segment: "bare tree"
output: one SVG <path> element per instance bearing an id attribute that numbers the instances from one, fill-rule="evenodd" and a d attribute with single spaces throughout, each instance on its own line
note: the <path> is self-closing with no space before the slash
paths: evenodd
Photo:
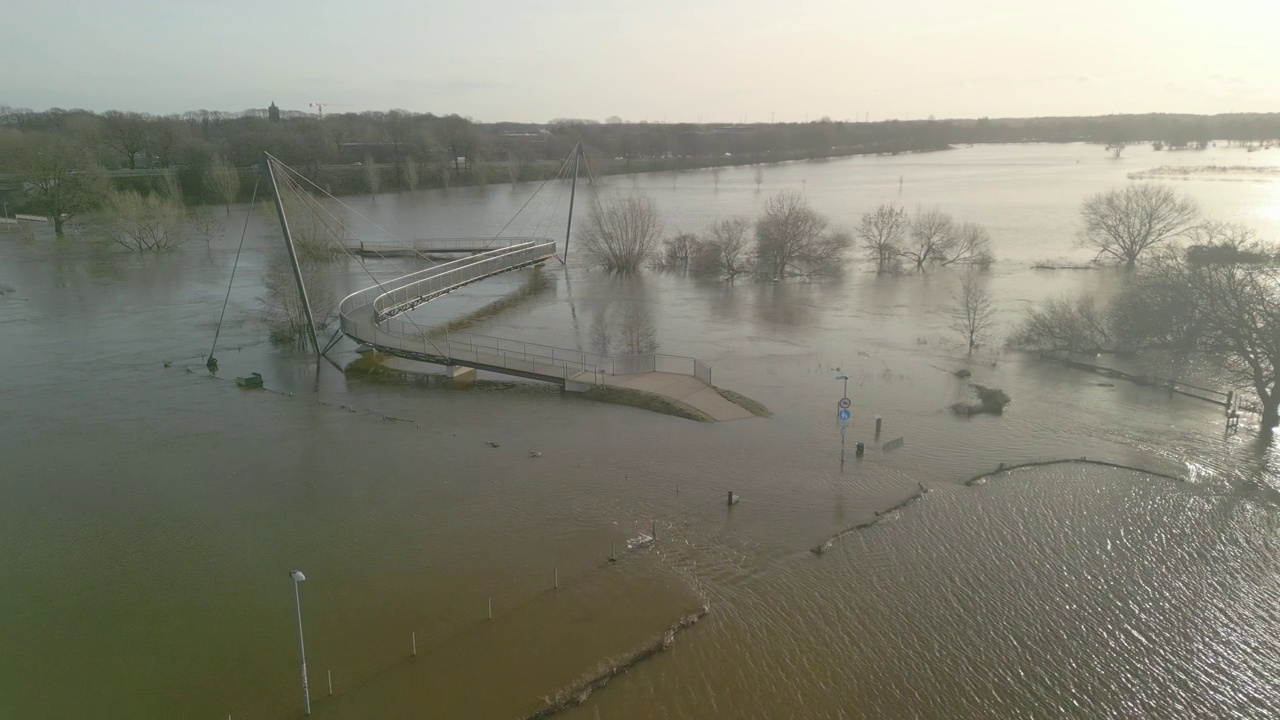
<path id="1" fill-rule="evenodd" d="M 697 236 L 689 233 L 679 233 L 673 237 L 663 241 L 663 249 L 661 266 L 667 268 L 687 268 L 692 258 L 698 251 L 700 240 Z"/>
<path id="2" fill-rule="evenodd" d="M 210 192 L 223 202 L 228 215 L 229 213 L 229 203 L 238 197 L 240 182 L 239 171 L 222 156 L 214 156 L 206 172 L 205 183 Z"/>
<path id="3" fill-rule="evenodd" d="M 720 182 L 723 169 L 718 166 L 711 169 L 711 173 L 713 181 L 714 189 L 718 190 Z"/>
<path id="4" fill-rule="evenodd" d="M 954 228 L 952 240 L 944 250 L 944 256 L 940 264 L 944 266 L 955 264 L 974 266 L 984 268 L 989 267 L 994 260 L 991 248 L 990 237 L 985 227 L 976 223 L 965 222 Z"/>
<path id="5" fill-rule="evenodd" d="M 35 207 L 52 215 L 57 236 L 63 234 L 65 222 L 73 216 L 96 207 L 105 194 L 106 184 L 100 169 L 93 163 L 87 150 L 66 138 L 47 135 L 28 133 L 15 151 L 14 166 L 18 177 Z"/>
<path id="6" fill-rule="evenodd" d="M 183 203 L 183 194 L 181 185 L 177 173 L 171 168 L 166 168 L 161 173 L 161 180 L 162 190 L 166 198 L 175 202 L 181 207 Z"/>
<path id="7" fill-rule="evenodd" d="M 935 208 L 919 212 L 911 219 L 909 240 L 901 246 L 898 252 L 899 256 L 912 263 L 916 269 L 922 271 L 927 264 L 946 260 L 955 242 L 956 231 L 955 222 L 950 215 Z"/>
<path id="8" fill-rule="evenodd" d="M 692 264 L 694 271 L 703 274 L 719 274 L 732 279 L 737 275 L 747 271 L 747 258 L 748 238 L 752 223 L 744 218 L 736 217 L 719 221 L 710 226 L 704 234 L 693 255 Z"/>
<path id="9" fill-rule="evenodd" d="M 263 292 L 258 298 L 260 306 L 260 318 L 267 325 L 272 341 L 279 344 L 309 347 L 310 339 L 305 306 L 302 302 L 288 257 L 282 252 L 274 252 L 263 276 Z M 322 274 L 322 266 L 310 261 L 302 260 L 300 267 L 318 332 L 324 330 L 337 316 L 337 296 Z"/>
<path id="10" fill-rule="evenodd" d="M 762 165 L 756 165 L 753 172 L 753 176 L 758 192 L 761 188 L 761 186 L 764 179 L 764 169 Z"/>
<path id="11" fill-rule="evenodd" d="M 888 270 L 896 257 L 900 254 L 901 245 L 910 225 L 906 210 L 890 204 L 882 204 L 874 211 L 862 214 L 860 225 L 855 231 L 870 259 L 876 263 L 878 272 Z"/>
<path id="12" fill-rule="evenodd" d="M 419 188 L 420 178 L 418 165 L 412 156 L 406 156 L 401 167 L 402 181 L 411 191 L 415 191 Z"/>
<path id="13" fill-rule="evenodd" d="M 381 177 L 379 169 L 375 164 L 373 156 L 369 154 L 365 156 L 364 167 L 368 187 L 371 195 L 375 195 L 380 191 L 381 185 Z"/>
<path id="14" fill-rule="evenodd" d="M 633 272 L 642 268 L 657 252 L 662 233 L 662 227 L 657 206 L 650 198 L 641 196 L 612 199 L 602 204 L 597 202 L 589 218 L 579 231 L 580 246 L 592 264 L 599 265 L 611 272 Z"/>
<path id="15" fill-rule="evenodd" d="M 1082 225 L 1081 246 L 1097 251 L 1097 257 L 1109 256 L 1132 265 L 1147 251 L 1171 240 L 1192 233 L 1199 225 L 1200 212 L 1194 200 L 1179 195 L 1168 187 L 1154 184 L 1141 184 L 1097 194 L 1087 199 L 1081 209 Z"/>
<path id="16" fill-rule="evenodd" d="M 1115 302 L 1115 325 L 1117 334 L 1130 346 L 1204 352 L 1222 359 L 1222 365 L 1241 385 L 1253 388 L 1261 404 L 1261 428 L 1268 435 L 1280 422 L 1280 268 L 1273 263 L 1237 263 L 1191 264 L 1183 261 L 1174 253 L 1163 253 L 1133 278 Z"/>
<path id="17" fill-rule="evenodd" d="M 613 342 L 613 336 L 611 328 L 608 321 L 608 317 L 605 312 L 601 312 L 593 321 L 590 327 L 592 345 L 595 353 L 599 355 L 606 356 L 610 355 Z"/>
<path id="18" fill-rule="evenodd" d="M 953 302 L 947 313 L 950 327 L 962 336 L 970 353 L 983 341 L 986 340 L 994 323 L 994 310 L 989 290 L 981 280 L 976 271 L 971 270 L 961 277 L 960 284 L 953 296 Z"/>
<path id="19" fill-rule="evenodd" d="M 473 124 L 470 120 L 457 115 L 450 115 L 442 120 L 439 127 L 438 135 L 449 160 L 453 164 L 455 176 L 460 176 L 465 172 L 469 175 L 474 164 L 480 140 Z"/>
<path id="20" fill-rule="evenodd" d="M 1093 297 L 1089 296 L 1077 300 L 1063 299 L 1048 300 L 1037 306 L 1028 307 L 1026 316 L 1011 340 L 1013 345 L 1022 349 L 1050 352 L 1073 352 L 1096 353 L 1113 349 L 1110 318 L 1107 310 L 1096 303 Z"/>
<path id="21" fill-rule="evenodd" d="M 773 196 L 767 201 L 762 217 L 756 223 L 757 254 L 763 270 L 777 280 L 792 274 L 812 274 L 829 272 L 852 244 L 852 238 L 844 233 L 829 231 L 827 219 L 812 209 L 807 200 L 799 193 L 783 191 Z"/>
<path id="22" fill-rule="evenodd" d="M 172 249 L 183 241 L 185 230 L 185 213 L 179 200 L 155 192 L 145 197 L 136 192 L 127 190 L 108 194 L 101 218 L 101 230 L 108 239 L 121 246 L 134 251 L 160 251 Z"/>
<path id="23" fill-rule="evenodd" d="M 622 349 L 625 354 L 633 356 L 649 354 L 655 352 L 658 346 L 654 327 L 651 315 L 648 310 L 636 305 L 630 305 L 623 312 L 620 325 L 619 332 L 623 345 Z"/>
<path id="24" fill-rule="evenodd" d="M 121 155 L 124 165 L 130 169 L 136 169 L 136 155 L 146 148 L 148 140 L 148 119 L 144 115 L 134 112 L 107 111 L 103 116 L 102 141 L 107 148 Z"/>

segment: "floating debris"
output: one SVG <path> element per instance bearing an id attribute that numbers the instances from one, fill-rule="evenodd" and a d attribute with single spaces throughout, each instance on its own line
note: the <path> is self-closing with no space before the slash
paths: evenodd
<path id="1" fill-rule="evenodd" d="M 602 688 L 614 677 L 627 671 L 639 663 L 671 647 L 678 633 L 693 626 L 709 613 L 709 606 L 705 605 L 696 611 L 681 618 L 658 636 L 624 657 L 602 661 L 596 668 L 551 696 L 543 697 L 544 707 L 531 715 L 524 716 L 523 720 L 541 720 L 585 703 L 593 692 Z"/>
<path id="2" fill-rule="evenodd" d="M 254 372 L 247 376 L 237 377 L 235 380 L 237 386 L 248 389 L 263 388 L 263 379 L 260 373 Z"/>

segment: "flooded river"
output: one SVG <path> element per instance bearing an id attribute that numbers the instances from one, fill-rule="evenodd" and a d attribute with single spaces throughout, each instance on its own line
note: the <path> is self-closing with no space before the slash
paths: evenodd
<path id="1" fill-rule="evenodd" d="M 263 276 L 278 238 L 270 214 L 254 210 L 218 344 L 219 377 L 203 371 L 248 209 L 227 216 L 225 237 L 162 255 L 135 255 L 69 238 L 0 236 L 0 333 L 4 361 L 0 384 L 0 718 L 290 718 L 302 713 L 291 569 L 307 573 L 300 591 L 314 717 L 512 718 L 535 712 L 557 690 L 651 640 L 686 612 L 708 603 L 712 612 L 661 654 L 612 681 L 564 718 L 966 718 L 971 717 L 1276 718 L 1280 707 L 1280 454 L 1245 431 L 1225 438 L 1221 407 L 1054 366 L 990 345 L 968 357 L 945 326 L 955 271 L 879 278 L 852 260 L 844 276 L 816 282 L 727 284 L 656 271 L 620 280 L 571 261 L 490 279 L 414 311 L 421 323 L 469 318 L 476 332 L 592 351 L 593 330 L 634 306 L 647 311 L 660 352 L 696 357 L 712 366 L 715 383 L 764 402 L 775 416 L 711 425 L 580 399 L 551 386 L 492 377 L 467 390 L 440 381 L 348 376 L 296 349 L 272 345 L 258 317 Z M 937 207 L 989 227 L 998 261 L 987 275 L 1005 335 L 1026 303 L 1070 293 L 1111 294 L 1123 279 L 1116 271 L 1034 271 L 1041 260 L 1088 261 L 1073 241 L 1079 202 L 1156 165 L 1280 164 L 1280 151 L 1168 153 L 1132 148 L 1118 161 L 1089 145 L 1022 145 L 770 166 L 758 191 L 751 168 L 603 178 L 598 193 L 645 192 L 659 204 L 668 229 L 696 231 L 717 218 L 755 214 L 772 191 L 802 189 L 817 209 L 847 227 L 880 202 Z M 404 238 L 498 233 L 536 188 L 493 186 L 347 200 L 360 213 Z M 1280 182 L 1175 181 L 1213 216 L 1254 225 L 1264 238 L 1280 238 Z M 418 266 L 409 260 L 338 260 L 322 280 L 337 295 Z M 962 368 L 1014 398 L 1004 416 L 958 419 L 945 409 L 972 392 L 952 371 Z M 1002 463 L 1085 456 L 1172 473 L 1186 482 L 1088 465 L 1060 465 L 1001 474 L 971 487 L 963 481 Z M 520 213 L 507 234 L 562 234 L 565 207 Z M 844 465 L 833 412 L 847 373 L 854 417 Z M 919 492 L 930 492 L 815 555 L 808 549 Z M 257 370 L 268 391 L 239 391 L 230 378 Z M 656 548 L 628 550 L 627 541 L 657 528 Z M 357 356 L 345 340 L 334 357 L 344 365 Z"/>

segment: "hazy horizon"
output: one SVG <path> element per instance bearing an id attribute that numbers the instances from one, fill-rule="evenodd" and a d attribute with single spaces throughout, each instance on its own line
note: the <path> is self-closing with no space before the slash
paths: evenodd
<path id="1" fill-rule="evenodd" d="M 277 103 L 284 110 L 312 111 L 308 103 L 327 103 L 329 112 L 400 109 L 470 116 L 482 121 L 544 122 L 559 117 L 659 122 L 797 122 L 828 116 L 836 120 L 1072 116 L 1160 112 L 1202 114 L 1265 112 L 1280 108 L 1280 65 L 1272 61 L 1266 29 L 1280 21 L 1280 7 L 1239 0 L 1205 3 L 1133 0 L 1123 6 L 1088 0 L 1056 13 L 1009 0 L 976 0 L 961 7 L 939 0 L 861 6 L 813 0 L 795 0 L 783 14 L 764 0 L 688 2 L 622 0 L 606 7 L 579 1 L 503 3 L 496 6 L 420 7 L 396 0 L 374 0 L 354 6 L 330 1 L 282 0 L 267 8 L 244 0 L 172 2 L 121 0 L 94 5 L 65 0 L 14 7 L 8 14 L 15 32 L 0 49 L 0 61 L 23 70 L 0 89 L 0 104 L 34 108 L 120 109 L 165 114 L 201 109 L 236 111 Z"/>

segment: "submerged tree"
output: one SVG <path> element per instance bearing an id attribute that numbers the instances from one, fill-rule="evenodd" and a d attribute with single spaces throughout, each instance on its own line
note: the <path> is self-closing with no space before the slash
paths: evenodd
<path id="1" fill-rule="evenodd" d="M 87 149 L 64 137 L 32 133 L 25 134 L 15 153 L 14 166 L 27 195 L 35 208 L 52 216 L 57 236 L 63 234 L 65 222 L 72 217 L 97 206 L 106 193 L 106 183 L 101 171 L 93 162 Z"/>
<path id="2" fill-rule="evenodd" d="M 951 241 L 944 250 L 944 256 L 940 264 L 944 266 L 955 264 L 988 268 L 994 260 L 992 252 L 990 237 L 985 227 L 973 222 L 965 222 L 954 228 Z"/>
<path id="3" fill-rule="evenodd" d="M 310 335 L 306 313 L 287 254 L 281 250 L 273 253 L 263 276 L 263 292 L 259 297 L 261 319 L 268 328 L 272 342 L 285 345 L 297 345 L 305 349 L 310 347 Z M 324 280 L 322 273 L 323 265 L 317 261 L 302 259 L 300 266 L 318 333 L 327 328 L 337 316 L 337 295 Z"/>
<path id="4" fill-rule="evenodd" d="M 696 248 L 691 263 L 693 270 L 701 274 L 718 274 L 730 279 L 747 271 L 748 258 L 747 253 L 751 223 L 744 218 L 736 217 L 716 222 L 705 231 Z"/>
<path id="5" fill-rule="evenodd" d="M 944 262 L 955 242 L 956 228 L 953 218 L 948 214 L 935 208 L 917 213 L 910 221 L 909 238 L 898 250 L 898 255 L 913 265 L 918 270 L 922 271 L 927 264 Z"/>
<path id="6" fill-rule="evenodd" d="M 604 203 L 597 202 L 589 218 L 579 231 L 579 239 L 582 250 L 592 264 L 601 266 L 611 272 L 629 273 L 639 270 L 657 253 L 662 234 L 662 227 L 657 206 L 650 198 L 641 195 L 612 199 Z"/>
<path id="7" fill-rule="evenodd" d="M 138 192 L 126 190 L 109 194 L 103 208 L 101 220 L 101 229 L 105 236 L 114 243 L 135 251 L 160 251 L 172 249 L 181 243 L 185 237 L 186 213 L 180 202 L 167 195 L 153 193 L 144 197 Z"/>
<path id="8" fill-rule="evenodd" d="M 852 238 L 846 234 L 829 230 L 827 219 L 813 209 L 800 193 L 782 191 L 772 196 L 767 202 L 762 216 L 756 225 L 757 255 L 761 270 L 777 280 L 793 274 L 813 274 L 830 272 L 852 244 Z"/>
<path id="9" fill-rule="evenodd" d="M 1194 200 L 1180 195 L 1168 187 L 1154 184 L 1141 184 L 1097 194 L 1087 199 L 1081 208 L 1082 228 L 1080 244 L 1097 252 L 1097 257 L 1109 256 L 1132 266 L 1146 252 L 1176 238 L 1191 234 L 1199 225 L 1200 210 Z"/>
<path id="10" fill-rule="evenodd" d="M 1050 299 L 1036 306 L 1028 307 L 1026 315 L 1011 341 L 1014 346 L 1022 349 L 1049 352 L 1068 352 L 1097 353 L 1113 349 L 1110 317 L 1106 309 L 1098 304 L 1093 297 L 1089 296 L 1075 300 L 1065 299 Z"/>
<path id="11" fill-rule="evenodd" d="M 970 352 L 986 339 L 994 323 L 994 310 L 990 293 L 979 277 L 976 271 L 971 270 L 961 277 L 959 286 L 953 296 L 952 306 L 947 310 L 949 327 L 961 335 Z"/>
<path id="12" fill-rule="evenodd" d="M 381 177 L 379 169 L 376 165 L 373 156 L 370 154 L 365 156 L 364 167 L 367 185 L 370 195 L 375 195 L 381 190 Z"/>
<path id="13" fill-rule="evenodd" d="M 1115 329 L 1126 345 L 1208 353 L 1222 359 L 1224 368 L 1256 393 L 1262 407 L 1261 427 L 1268 434 L 1280 423 L 1280 268 L 1272 263 L 1189 264 L 1171 252 L 1162 254 L 1131 281 L 1115 302 Z"/>
<path id="14" fill-rule="evenodd" d="M 227 214 L 229 214 L 229 204 L 238 197 L 240 185 L 240 176 L 238 170 L 222 156 L 214 156 L 206 172 L 205 183 L 210 193 L 223 203 Z"/>
<path id="15" fill-rule="evenodd" d="M 890 204 L 882 204 L 876 210 L 863 214 L 859 225 L 855 232 L 858 238 L 862 240 L 864 250 L 880 272 L 889 270 L 894 260 L 900 253 L 901 245 L 910 225 L 906 210 Z"/>

